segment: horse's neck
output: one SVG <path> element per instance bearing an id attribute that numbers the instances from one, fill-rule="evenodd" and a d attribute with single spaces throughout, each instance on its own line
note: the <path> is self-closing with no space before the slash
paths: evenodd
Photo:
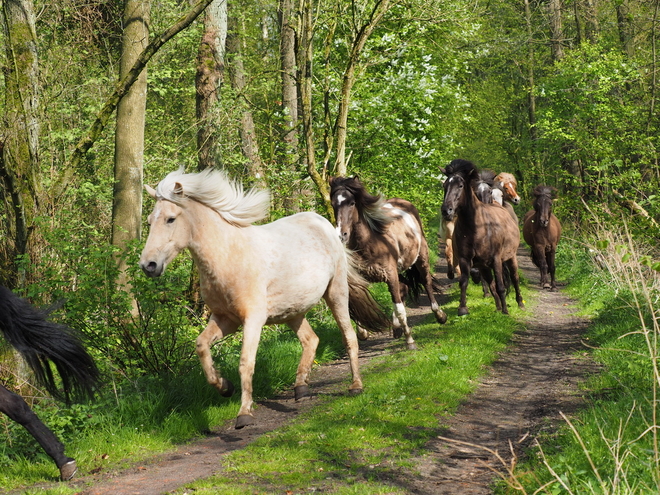
<path id="1" fill-rule="evenodd" d="M 243 229 L 233 226 L 226 221 L 216 212 L 204 205 L 191 201 L 187 208 L 188 216 L 191 227 L 191 238 L 188 248 L 199 271 L 200 277 L 204 278 L 212 274 L 216 274 L 224 267 L 233 265 L 226 260 L 245 251 Z"/>
<path id="2" fill-rule="evenodd" d="M 364 246 L 368 245 L 375 234 L 371 229 L 361 213 L 360 212 L 358 220 L 353 223 L 351 237 L 351 241 L 348 247 L 353 250 L 360 250 L 364 248 Z"/>
<path id="3" fill-rule="evenodd" d="M 479 200 L 470 187 L 467 192 L 459 210 L 458 214 L 461 219 L 459 224 L 464 225 L 466 229 L 470 229 L 473 233 L 476 225 L 476 217 L 479 213 L 482 206 Z"/>

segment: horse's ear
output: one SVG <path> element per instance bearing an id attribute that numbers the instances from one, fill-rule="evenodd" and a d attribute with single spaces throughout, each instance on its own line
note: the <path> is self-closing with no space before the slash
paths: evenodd
<path id="1" fill-rule="evenodd" d="M 174 185 L 173 190 L 174 191 L 172 191 L 174 195 L 181 196 L 183 195 L 183 187 L 180 182 L 176 182 Z"/>
<path id="2" fill-rule="evenodd" d="M 154 199 L 156 199 L 156 190 L 150 186 L 146 184 L 145 183 L 144 187 L 148 194 L 150 196 Z"/>

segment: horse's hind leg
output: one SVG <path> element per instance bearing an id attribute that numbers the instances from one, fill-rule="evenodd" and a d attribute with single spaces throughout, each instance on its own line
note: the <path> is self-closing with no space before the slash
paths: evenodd
<path id="1" fill-rule="evenodd" d="M 287 322 L 291 329 L 297 334 L 302 346 L 302 354 L 297 371 L 294 389 L 295 400 L 299 400 L 309 395 L 308 379 L 314 359 L 319 341 L 319 339 L 304 316 L 303 316 Z"/>
<path id="2" fill-rule="evenodd" d="M 77 468 L 75 460 L 69 457 L 64 454 L 64 446 L 50 429 L 42 422 L 21 397 L 0 385 L 0 410 L 13 420 L 20 424 L 34 437 L 44 450 L 54 461 L 60 471 L 61 478 L 66 481 L 71 479 L 76 474 Z"/>
<path id="3" fill-rule="evenodd" d="M 485 285 L 490 294 L 492 294 L 496 307 L 497 311 L 502 311 L 502 305 L 500 296 L 497 290 L 496 280 L 493 276 L 493 272 L 488 268 L 480 269 L 480 273 L 482 280 L 482 285 Z"/>
<path id="4" fill-rule="evenodd" d="M 359 369 L 358 354 L 359 348 L 356 334 L 351 322 L 348 306 L 348 285 L 345 283 L 346 277 L 336 277 L 331 282 L 324 297 L 335 319 L 342 334 L 342 338 L 349 357 L 349 361 L 352 375 L 352 383 L 349 387 L 349 393 L 353 395 L 363 392 L 363 385 Z M 342 279 L 342 283 L 337 281 Z"/>
<path id="5" fill-rule="evenodd" d="M 226 336 L 237 331 L 238 325 L 223 316 L 212 315 L 204 331 L 198 337 L 196 343 L 196 351 L 208 383 L 216 388 L 223 397 L 230 397 L 234 391 L 234 385 L 228 380 L 220 376 L 214 366 L 210 350 L 211 346 L 217 341 Z"/>

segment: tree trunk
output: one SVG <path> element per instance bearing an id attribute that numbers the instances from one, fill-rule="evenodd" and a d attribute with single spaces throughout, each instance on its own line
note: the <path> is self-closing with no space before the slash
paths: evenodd
<path id="1" fill-rule="evenodd" d="M 585 37 L 587 41 L 594 43 L 598 40 L 600 33 L 600 28 L 597 13 L 597 0 L 583 0 L 585 23 Z"/>
<path id="2" fill-rule="evenodd" d="M 280 39 L 280 50 L 282 85 L 282 108 L 284 112 L 286 129 L 283 136 L 286 154 L 290 156 L 289 163 L 296 164 L 298 151 L 298 135 L 297 131 L 298 117 L 298 95 L 296 75 L 296 55 L 295 51 L 296 41 L 296 31 L 292 15 L 293 9 L 293 0 L 279 0 Z"/>
<path id="3" fill-rule="evenodd" d="M 34 218 L 39 214 L 39 201 L 42 191 L 39 167 L 38 68 L 37 44 L 34 8 L 32 0 L 4 0 L 3 5 L 3 23 L 8 64 L 5 69 L 5 111 L 2 134 L 0 138 L 2 146 L 2 159 L 0 163 L 0 173 L 13 211 L 12 232 L 14 247 L 9 263 L 14 263 L 16 255 L 26 255 L 33 249 L 29 247 Z M 25 273 L 14 269 L 14 273 L 19 279 L 9 281 L 21 285 L 25 284 Z"/>
<path id="4" fill-rule="evenodd" d="M 219 131 L 216 112 L 216 106 L 218 102 L 223 79 L 225 52 L 225 45 L 227 34 L 227 0 L 213 0 L 206 10 L 204 20 L 204 31 L 198 52 L 197 61 L 196 86 L 196 114 L 198 126 L 197 138 L 198 152 L 198 166 L 199 170 L 216 166 L 221 161 L 216 148 L 216 136 Z"/>
<path id="5" fill-rule="evenodd" d="M 621 2 L 617 2 L 615 5 L 619 38 L 621 44 L 622 50 L 628 57 L 632 59 L 634 55 L 633 32 L 632 16 L 630 14 L 628 0 L 622 0 Z"/>
<path id="6" fill-rule="evenodd" d="M 351 100 L 351 92 L 355 82 L 355 72 L 361 55 L 367 40 L 375 28 L 390 8 L 390 0 L 378 0 L 375 5 L 368 20 L 358 31 L 355 36 L 343 78 L 341 92 L 341 96 L 336 123 L 336 143 L 337 155 L 334 170 L 334 174 L 340 176 L 345 176 L 347 172 L 346 153 L 346 145 L 348 112 Z"/>
<path id="7" fill-rule="evenodd" d="M 313 11 L 311 0 L 301 0 L 300 8 L 301 16 L 301 23 L 298 52 L 298 71 L 301 105 L 301 117 L 305 142 L 305 147 L 307 170 L 317 188 L 323 202 L 327 217 L 330 221 L 334 223 L 334 214 L 330 200 L 329 187 L 325 177 L 320 174 L 316 167 L 315 149 L 312 112 L 312 98 L 313 76 L 312 72 L 313 50 Z"/>
<path id="8" fill-rule="evenodd" d="M 553 62 L 561 60 L 564 56 L 562 43 L 564 38 L 562 26 L 562 17 L 561 0 L 549 0 L 548 8 L 549 12 L 551 36 L 551 53 Z"/>
<path id="9" fill-rule="evenodd" d="M 524 1 L 528 40 L 528 83 L 529 87 L 528 94 L 528 112 L 530 137 L 532 144 L 532 151 L 535 156 L 535 150 L 537 138 L 536 119 L 535 79 L 534 67 L 535 61 L 535 56 L 533 40 L 533 35 L 531 15 L 531 10 L 529 0 Z"/>
<path id="10" fill-rule="evenodd" d="M 143 170 L 144 132 L 147 89 L 147 74 L 145 68 L 117 106 L 117 117 L 115 141 L 115 155 L 112 224 L 112 244 L 120 248 L 122 255 L 128 242 L 141 238 Z M 120 68 L 120 80 L 125 77 L 149 42 L 149 18 L 150 4 L 148 0 L 127 0 L 125 5 Z M 127 286 L 125 257 L 120 254 L 119 261 L 120 277 L 118 281 L 120 286 Z"/>
<path id="11" fill-rule="evenodd" d="M 242 151 L 247 160 L 250 175 L 256 179 L 257 185 L 262 187 L 266 185 L 266 179 L 263 164 L 260 157 L 253 118 L 248 101 L 245 95 L 245 73 L 241 50 L 241 35 L 236 17 L 230 14 L 228 18 L 227 52 L 229 63 L 229 73 L 231 84 L 237 95 L 237 102 L 241 110 L 241 124 L 239 130 Z"/>

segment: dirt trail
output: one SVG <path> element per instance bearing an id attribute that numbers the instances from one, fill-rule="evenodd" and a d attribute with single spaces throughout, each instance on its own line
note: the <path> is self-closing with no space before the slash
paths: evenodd
<path id="1" fill-rule="evenodd" d="M 483 446 L 498 452 L 510 460 L 509 441 L 513 444 L 518 455 L 529 445 L 537 433 L 557 421 L 559 411 L 569 413 L 581 404 L 576 384 L 594 367 L 587 359 L 576 357 L 576 352 L 582 349 L 580 339 L 588 321 L 575 316 L 570 298 L 560 292 L 540 291 L 537 305 L 529 311 L 524 330 L 515 335 L 512 345 L 499 358 L 476 390 L 446 423 L 447 427 L 438 429 L 439 435 L 427 445 L 429 451 L 415 460 L 419 473 L 413 476 L 407 474 L 389 481 L 408 492 L 414 494 L 446 494 L 477 495 L 488 494 L 495 476 L 488 466 L 498 469 L 502 466 L 484 450 L 445 440 L 440 437 Z M 290 390 L 270 400 L 260 401 L 256 413 L 257 425 L 237 431 L 233 429 L 233 421 L 201 440 L 182 446 L 173 452 L 151 458 L 127 470 L 83 475 L 70 483 L 86 495 L 156 495 L 169 492 L 197 479 L 209 477 L 222 469 L 221 461 L 224 454 L 244 447 L 264 433 L 274 430 L 316 404 L 321 395 L 344 394 L 349 370 L 345 360 L 315 369 L 311 378 L 313 397 L 308 400 L 296 403 Z M 361 344 L 360 363 L 363 367 L 372 357 L 393 351 L 390 337 L 380 336 Z M 519 258 L 521 271 L 536 290 L 539 277 L 537 269 L 532 266 L 526 250 L 521 248 Z M 411 322 L 428 314 L 428 305 L 411 309 Z M 438 279 L 448 284 L 442 264 L 438 269 Z"/>

